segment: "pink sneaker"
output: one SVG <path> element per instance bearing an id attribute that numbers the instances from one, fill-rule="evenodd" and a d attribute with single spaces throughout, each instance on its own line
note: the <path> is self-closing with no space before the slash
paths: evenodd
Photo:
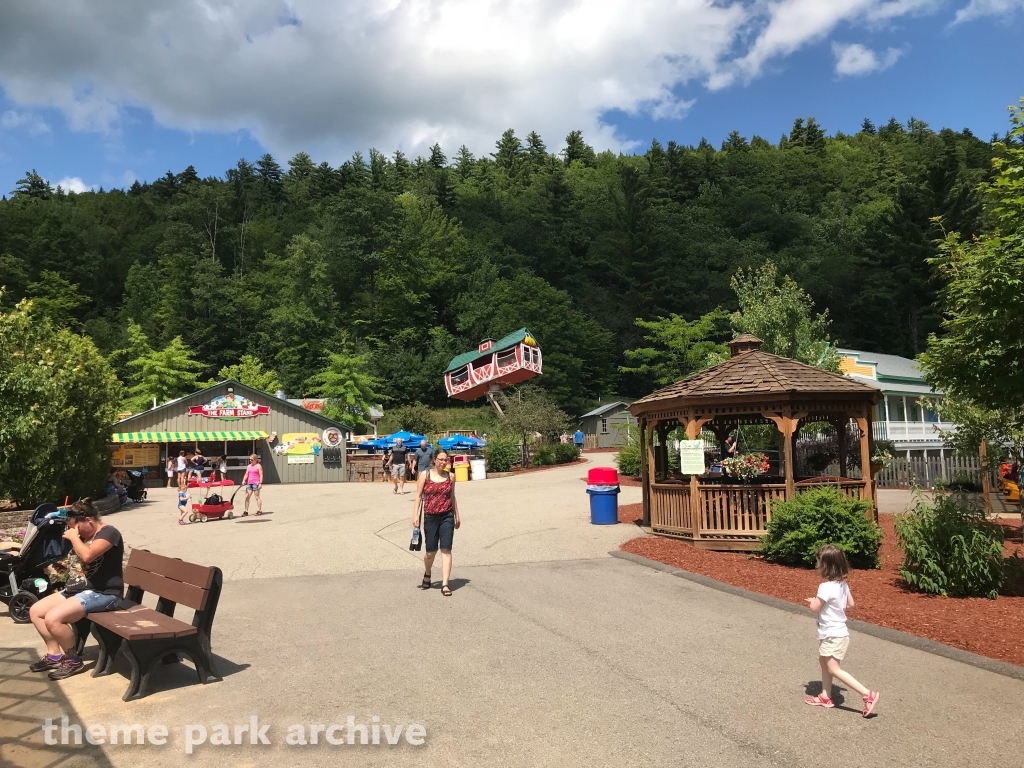
<path id="1" fill-rule="evenodd" d="M 834 703 L 830 698 L 823 694 L 809 697 L 804 701 L 809 705 L 814 706 L 819 706 L 827 708 L 834 708 Z"/>
<path id="2" fill-rule="evenodd" d="M 869 691 L 869 695 L 863 698 L 865 703 L 862 713 L 863 717 L 867 718 L 872 712 L 880 697 L 880 693 L 876 691 Z"/>

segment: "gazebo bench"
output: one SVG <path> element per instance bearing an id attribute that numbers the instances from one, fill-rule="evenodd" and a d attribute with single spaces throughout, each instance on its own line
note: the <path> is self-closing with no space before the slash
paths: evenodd
<path id="1" fill-rule="evenodd" d="M 188 656 L 195 665 L 201 684 L 219 679 L 211 652 L 210 634 L 222 587 L 223 577 L 220 568 L 203 566 L 159 555 L 140 549 L 133 549 L 124 572 L 127 595 L 117 610 L 89 615 L 93 633 L 99 643 L 99 656 L 93 673 L 94 677 L 111 675 L 118 651 L 122 649 L 132 666 L 131 680 L 122 700 L 127 701 L 141 698 L 145 695 L 153 665 L 162 658 L 166 664 L 179 662 L 178 653 Z M 175 606 L 179 603 L 195 610 L 192 620 L 189 624 L 174 617 Z M 141 604 L 145 592 L 158 597 L 155 611 Z"/>

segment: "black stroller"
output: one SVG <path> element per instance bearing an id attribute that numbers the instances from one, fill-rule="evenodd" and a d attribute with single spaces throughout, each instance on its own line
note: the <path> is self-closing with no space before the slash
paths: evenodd
<path id="1" fill-rule="evenodd" d="M 28 623 L 30 607 L 41 598 L 55 590 L 45 572 L 46 567 L 70 554 L 71 542 L 62 538 L 66 527 L 66 512 L 51 503 L 44 503 L 35 509 L 26 528 L 25 538 L 19 553 L 0 552 L 0 601 L 7 604 L 10 616 L 17 623 Z"/>
<path id="2" fill-rule="evenodd" d="M 131 469 L 127 470 L 129 477 L 129 482 L 126 484 L 125 489 L 128 496 L 132 501 L 137 503 L 142 501 L 147 497 L 147 493 L 144 479 L 149 469 L 145 467 L 140 470 L 135 470 Z"/>

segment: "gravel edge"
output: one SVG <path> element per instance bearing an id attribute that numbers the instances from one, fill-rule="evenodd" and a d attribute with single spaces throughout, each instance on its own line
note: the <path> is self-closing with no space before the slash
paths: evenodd
<path id="1" fill-rule="evenodd" d="M 848 624 L 851 629 L 894 643 L 937 655 L 1000 675 L 1024 681 L 1024 667 L 979 655 L 908 633 L 857 620 L 850 620 Z M 713 589 L 755 601 L 764 605 L 796 614 L 807 615 L 807 610 L 789 601 L 745 589 L 698 574 L 683 570 L 636 554 L 614 549 L 609 555 L 700 584 Z"/>

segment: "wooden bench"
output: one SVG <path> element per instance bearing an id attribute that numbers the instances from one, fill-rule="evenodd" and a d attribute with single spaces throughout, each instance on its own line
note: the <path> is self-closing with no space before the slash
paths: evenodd
<path id="1" fill-rule="evenodd" d="M 127 594 L 117 610 L 90 615 L 92 630 L 99 643 L 99 654 L 93 677 L 112 674 L 117 651 L 123 650 L 131 663 L 132 677 L 123 699 L 127 701 L 141 698 L 145 695 L 153 665 L 162 659 L 166 663 L 177 663 L 179 653 L 189 657 L 195 665 L 202 684 L 219 679 L 211 652 L 211 630 L 222 587 L 223 577 L 220 568 L 202 566 L 155 554 L 145 550 L 133 549 L 124 572 Z M 177 603 L 195 610 L 191 624 L 174 618 L 173 614 Z M 146 592 L 158 597 L 156 610 L 140 605 Z"/>

